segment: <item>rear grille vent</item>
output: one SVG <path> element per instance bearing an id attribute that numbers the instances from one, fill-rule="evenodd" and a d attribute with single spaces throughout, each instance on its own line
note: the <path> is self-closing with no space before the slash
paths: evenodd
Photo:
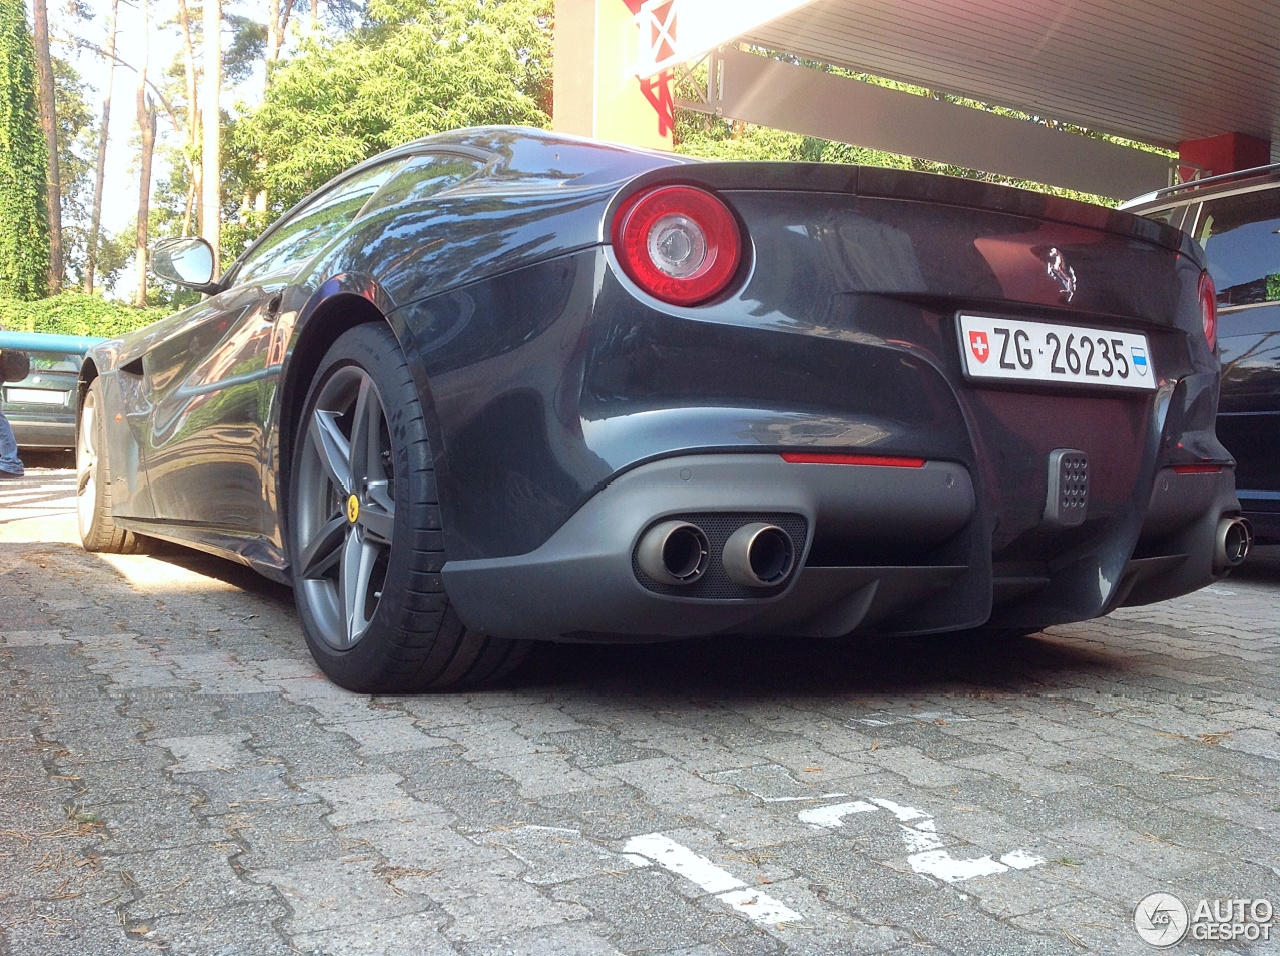
<path id="1" fill-rule="evenodd" d="M 1088 472 L 1088 456 L 1082 451 L 1074 449 L 1056 449 L 1049 454 L 1048 465 L 1048 487 L 1044 523 L 1050 527 L 1066 528 L 1078 526 L 1084 521 L 1087 514 L 1089 481 Z"/>

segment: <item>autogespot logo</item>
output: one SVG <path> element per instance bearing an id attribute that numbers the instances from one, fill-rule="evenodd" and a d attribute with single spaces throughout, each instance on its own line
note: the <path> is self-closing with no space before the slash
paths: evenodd
<path id="1" fill-rule="evenodd" d="M 1171 946 L 1181 941 L 1186 934 L 1189 923 L 1189 913 L 1182 901 L 1171 894 L 1159 892 L 1149 895 L 1139 902 L 1134 912 L 1134 923 L 1136 931 L 1145 942 L 1157 947 Z"/>

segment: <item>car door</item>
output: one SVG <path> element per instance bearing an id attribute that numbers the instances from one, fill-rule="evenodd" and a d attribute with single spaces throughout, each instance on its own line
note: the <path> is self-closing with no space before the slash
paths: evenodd
<path id="1" fill-rule="evenodd" d="M 1218 295 L 1219 345 L 1223 368 L 1222 395 L 1217 429 L 1220 439 L 1238 460 L 1237 486 L 1252 497 L 1280 497 L 1280 189 L 1250 190 L 1205 201 L 1198 216 L 1195 235 L 1204 246 Z"/>
<path id="2" fill-rule="evenodd" d="M 394 160 L 345 178 L 278 222 L 227 273 L 228 289 L 167 320 L 170 324 L 150 345 L 142 361 L 144 405 L 149 421 L 143 458 L 157 518 L 180 525 L 239 535 L 263 533 L 265 527 L 264 461 L 270 405 L 279 371 L 278 350 L 271 349 L 282 293 L 304 265 L 325 248 L 356 216 L 363 205 L 400 164 Z"/>

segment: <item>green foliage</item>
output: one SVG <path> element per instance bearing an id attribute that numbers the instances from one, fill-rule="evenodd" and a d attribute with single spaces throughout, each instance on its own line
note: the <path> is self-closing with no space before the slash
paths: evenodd
<path id="1" fill-rule="evenodd" d="M 110 337 L 119 335 L 155 321 L 169 313 L 166 309 L 138 309 L 120 302 L 109 302 L 97 295 L 87 295 L 81 292 L 67 291 L 55 296 L 30 302 L 0 296 L 0 326 L 12 330 L 77 335 Z"/>
<path id="2" fill-rule="evenodd" d="M 338 173 L 380 151 L 425 135 L 459 127 L 492 124 L 548 125 L 549 117 L 551 0 L 370 0 L 364 24 L 343 40 L 310 42 L 296 55 L 274 69 L 262 104 L 237 125 L 235 150 L 259 159 L 255 186 L 268 189 L 274 216 Z"/>
<path id="3" fill-rule="evenodd" d="M 79 286 L 87 256 L 97 144 L 97 127 L 95 113 L 85 98 L 88 88 L 74 67 L 66 60 L 54 56 L 55 100 L 58 122 L 58 142 L 63 230 L 63 253 L 66 284 Z M 100 235 L 100 245 L 105 241 Z"/>
<path id="4" fill-rule="evenodd" d="M 35 54 L 23 0 L 0 0 L 0 296 L 28 299 L 40 298 L 46 291 L 50 256 L 46 202 L 47 155 L 35 97 L 36 83 Z"/>

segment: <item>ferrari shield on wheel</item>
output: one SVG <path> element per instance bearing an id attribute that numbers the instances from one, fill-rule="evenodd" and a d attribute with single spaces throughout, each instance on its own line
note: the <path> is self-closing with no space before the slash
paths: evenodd
<path id="1" fill-rule="evenodd" d="M 290 489 L 291 565 L 296 597 L 311 651 L 325 673 L 342 686 L 364 692 L 412 691 L 491 679 L 511 669 L 523 655 L 524 645 L 468 631 L 450 609 L 438 575 L 445 557 L 431 455 L 421 404 L 404 357 L 392 333 L 385 326 L 367 325 L 346 332 L 328 351 L 312 384 L 298 432 Z"/>

